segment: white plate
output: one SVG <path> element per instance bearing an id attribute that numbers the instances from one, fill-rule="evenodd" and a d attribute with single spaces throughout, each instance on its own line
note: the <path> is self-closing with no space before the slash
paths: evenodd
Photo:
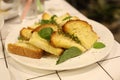
<path id="1" fill-rule="evenodd" d="M 69 60 L 62 63 L 58 65 L 56 65 L 57 58 L 53 57 L 44 57 L 40 59 L 33 59 L 29 58 L 16 55 L 12 54 L 7 51 L 10 56 L 14 59 L 20 63 L 28 66 L 31 67 L 39 69 L 52 70 L 65 70 L 72 69 L 81 68 L 89 65 L 101 60 L 102 59 L 108 55 L 112 47 L 114 42 L 114 38 L 112 34 L 106 27 L 101 24 L 91 20 L 88 20 L 88 22 L 92 25 L 94 30 L 96 31 L 100 38 L 99 41 L 102 41 L 106 46 L 105 48 L 101 49 L 93 49 L 93 48 L 88 51 L 85 53 L 77 57 L 70 59 Z M 16 27 L 11 33 L 10 33 L 6 39 L 5 43 L 6 49 L 8 44 L 9 43 L 14 43 L 16 41 L 19 34 L 19 30 L 23 27 L 17 26 Z"/>

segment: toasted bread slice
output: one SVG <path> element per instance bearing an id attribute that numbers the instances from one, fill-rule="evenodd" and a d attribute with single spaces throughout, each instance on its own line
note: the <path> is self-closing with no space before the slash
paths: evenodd
<path id="1" fill-rule="evenodd" d="M 28 43 L 22 42 L 16 42 L 18 43 L 10 44 L 12 43 L 8 44 L 8 51 L 12 53 L 13 54 L 14 54 L 27 57 L 34 58 L 38 59 L 42 57 L 43 53 L 43 50 L 32 45 Z"/>
<path id="2" fill-rule="evenodd" d="M 68 13 L 67 13 L 63 15 L 59 17 L 58 17 L 55 19 L 57 23 L 59 26 L 63 26 L 67 21 L 72 20 L 78 20 L 79 18 L 75 16 L 72 16 Z"/>
<path id="3" fill-rule="evenodd" d="M 67 21 L 72 20 L 79 20 L 79 18 L 75 16 L 72 16 L 68 13 L 65 14 L 60 16 L 61 17 L 56 17 L 54 18 L 56 22 L 59 26 L 63 26 Z M 52 16 L 52 15 L 48 13 L 44 13 L 42 16 L 42 19 L 45 20 L 50 20 Z"/>
<path id="4" fill-rule="evenodd" d="M 63 49 L 54 47 L 51 45 L 50 44 L 48 41 L 40 37 L 37 32 L 34 32 L 32 35 L 32 36 L 29 41 L 29 43 L 30 43 L 35 46 L 44 50 L 45 51 L 57 56 L 59 56 L 63 51 Z"/>
<path id="5" fill-rule="evenodd" d="M 20 31 L 20 36 L 25 40 L 29 40 L 31 36 L 34 31 L 38 31 L 45 27 L 49 27 L 54 28 L 52 29 L 56 31 L 57 30 L 57 26 L 52 24 L 44 24 L 42 25 L 36 25 L 36 27 L 32 28 L 34 27 L 22 28 Z"/>
<path id="6" fill-rule="evenodd" d="M 38 32 L 39 31 L 44 28 L 45 28 L 49 27 L 53 29 L 53 31 L 57 31 L 58 29 L 57 25 L 53 24 L 42 24 L 42 25 L 33 30 L 33 32 L 36 31 Z"/>
<path id="7" fill-rule="evenodd" d="M 92 26 L 86 22 L 81 20 L 73 20 L 69 21 L 65 24 L 63 28 L 64 32 L 68 33 L 72 35 L 75 34 L 73 35 L 77 36 L 81 43 L 86 49 L 90 49 L 97 40 L 98 38 L 97 34 L 93 31 Z"/>
<path id="8" fill-rule="evenodd" d="M 62 34 L 60 34 L 56 32 L 54 32 L 51 37 L 51 44 L 56 47 L 65 48 L 69 48 L 73 46 L 77 47 L 78 48 L 83 52 L 87 51 L 86 50 L 84 47 L 74 41 L 70 38 Z"/>
<path id="9" fill-rule="evenodd" d="M 52 17 L 51 16 L 49 13 L 45 12 L 44 14 L 43 12 L 42 19 L 44 20 L 48 20 Z"/>
<path id="10" fill-rule="evenodd" d="M 36 23 L 30 26 L 28 26 L 28 29 L 34 30 L 35 29 L 41 25 L 41 24 L 36 22 Z"/>
<path id="11" fill-rule="evenodd" d="M 22 36 L 25 40 L 29 40 L 32 34 L 32 31 L 34 31 L 28 28 L 22 28 L 20 31 L 20 36 Z"/>

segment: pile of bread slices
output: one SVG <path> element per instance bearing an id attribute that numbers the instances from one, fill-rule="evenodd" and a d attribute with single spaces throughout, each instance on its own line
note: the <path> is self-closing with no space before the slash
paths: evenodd
<path id="1" fill-rule="evenodd" d="M 56 56 L 60 56 L 64 51 L 64 50 L 69 48 L 73 46 L 78 48 L 83 52 L 84 52 L 90 49 L 97 40 L 99 38 L 98 36 L 93 30 L 92 26 L 85 21 L 81 20 L 77 17 L 76 16 L 72 16 L 68 13 L 64 14 L 65 15 L 58 16 L 52 15 L 48 13 L 43 13 L 42 18 L 41 20 L 45 21 L 54 20 L 51 22 L 45 23 L 39 23 L 33 25 L 35 26 L 30 26 L 26 28 L 22 28 L 20 31 L 20 35 L 19 36 L 23 39 L 17 39 L 19 40 L 14 43 L 9 43 L 8 46 L 8 51 L 13 54 L 19 55 L 27 57 L 34 58 L 38 59 L 42 57 L 45 52 L 46 54 L 46 52 Z M 50 39 L 49 41 L 39 36 L 38 32 L 45 28 L 52 28 L 53 31 L 51 35 L 50 34 Z"/>

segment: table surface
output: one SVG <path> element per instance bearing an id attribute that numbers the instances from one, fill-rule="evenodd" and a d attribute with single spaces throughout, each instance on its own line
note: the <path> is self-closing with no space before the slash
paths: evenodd
<path id="1" fill-rule="evenodd" d="M 106 58 L 91 65 L 83 68 L 71 70 L 57 71 L 56 70 L 54 71 L 41 70 L 33 69 L 29 67 L 22 65 L 13 60 L 10 56 L 7 57 L 9 61 L 8 65 L 9 67 L 9 69 L 6 68 L 4 60 L 2 53 L 2 45 L 1 45 L 0 46 L 0 80 L 101 80 L 120 80 L 120 44 L 118 42 L 114 41 L 114 45 L 110 53 Z M 72 15 L 77 15 L 80 19 L 87 20 L 87 18 L 70 5 L 65 1 L 63 0 L 46 0 L 45 5 L 45 11 L 48 12 L 56 14 L 63 14 L 67 12 L 68 12 Z M 16 18 L 6 21 L 2 30 L 2 40 L 5 41 L 6 37 L 13 28 L 17 26 L 14 26 L 19 24 L 16 21 L 17 18 Z M 1 43 L 0 41 L 0 45 Z"/>

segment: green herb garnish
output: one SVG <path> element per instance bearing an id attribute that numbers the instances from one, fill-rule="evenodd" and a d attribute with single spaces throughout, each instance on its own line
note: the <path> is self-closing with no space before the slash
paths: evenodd
<path id="1" fill-rule="evenodd" d="M 73 35 L 75 34 L 70 35 L 69 33 L 64 33 L 62 34 L 66 34 L 64 35 L 70 38 L 76 42 L 76 43 L 80 43 L 80 41 L 77 36 Z"/>
<path id="2" fill-rule="evenodd" d="M 48 20 L 42 20 L 41 19 L 40 24 L 49 24 L 51 22 Z"/>
<path id="3" fill-rule="evenodd" d="M 65 17 L 62 21 L 64 21 L 68 19 L 69 21 L 71 17 L 72 19 L 72 16 L 67 16 L 69 17 Z"/>
<path id="4" fill-rule="evenodd" d="M 105 46 L 106 45 L 101 42 L 95 42 L 93 46 L 93 48 L 98 49 L 104 48 Z"/>
<path id="5" fill-rule="evenodd" d="M 54 15 L 53 15 L 50 20 L 50 23 L 57 25 L 57 24 L 54 18 L 58 16 Z"/>
<path id="6" fill-rule="evenodd" d="M 57 24 L 54 18 L 58 16 L 54 15 L 48 20 L 42 20 L 41 19 L 40 24 L 49 24 L 49 23 L 53 24 Z"/>
<path id="7" fill-rule="evenodd" d="M 57 15 L 53 15 L 51 18 L 51 20 L 54 20 L 55 17 L 57 17 Z"/>
<path id="8" fill-rule="evenodd" d="M 52 33 L 53 33 L 53 29 L 49 27 L 45 28 L 42 29 L 38 32 L 39 36 L 49 41 Z"/>
<path id="9" fill-rule="evenodd" d="M 82 54 L 81 50 L 80 50 L 76 47 L 72 47 L 68 49 L 63 52 L 63 53 L 59 58 L 56 64 L 59 64 L 69 59 L 80 55 L 81 54 Z"/>
<path id="10" fill-rule="evenodd" d="M 77 36 L 76 37 L 73 33 L 73 35 L 70 35 L 73 40 L 78 43 L 80 43 L 80 41 Z"/>
<path id="11" fill-rule="evenodd" d="M 23 40 L 25 39 L 21 36 L 18 36 L 18 40 Z"/>

